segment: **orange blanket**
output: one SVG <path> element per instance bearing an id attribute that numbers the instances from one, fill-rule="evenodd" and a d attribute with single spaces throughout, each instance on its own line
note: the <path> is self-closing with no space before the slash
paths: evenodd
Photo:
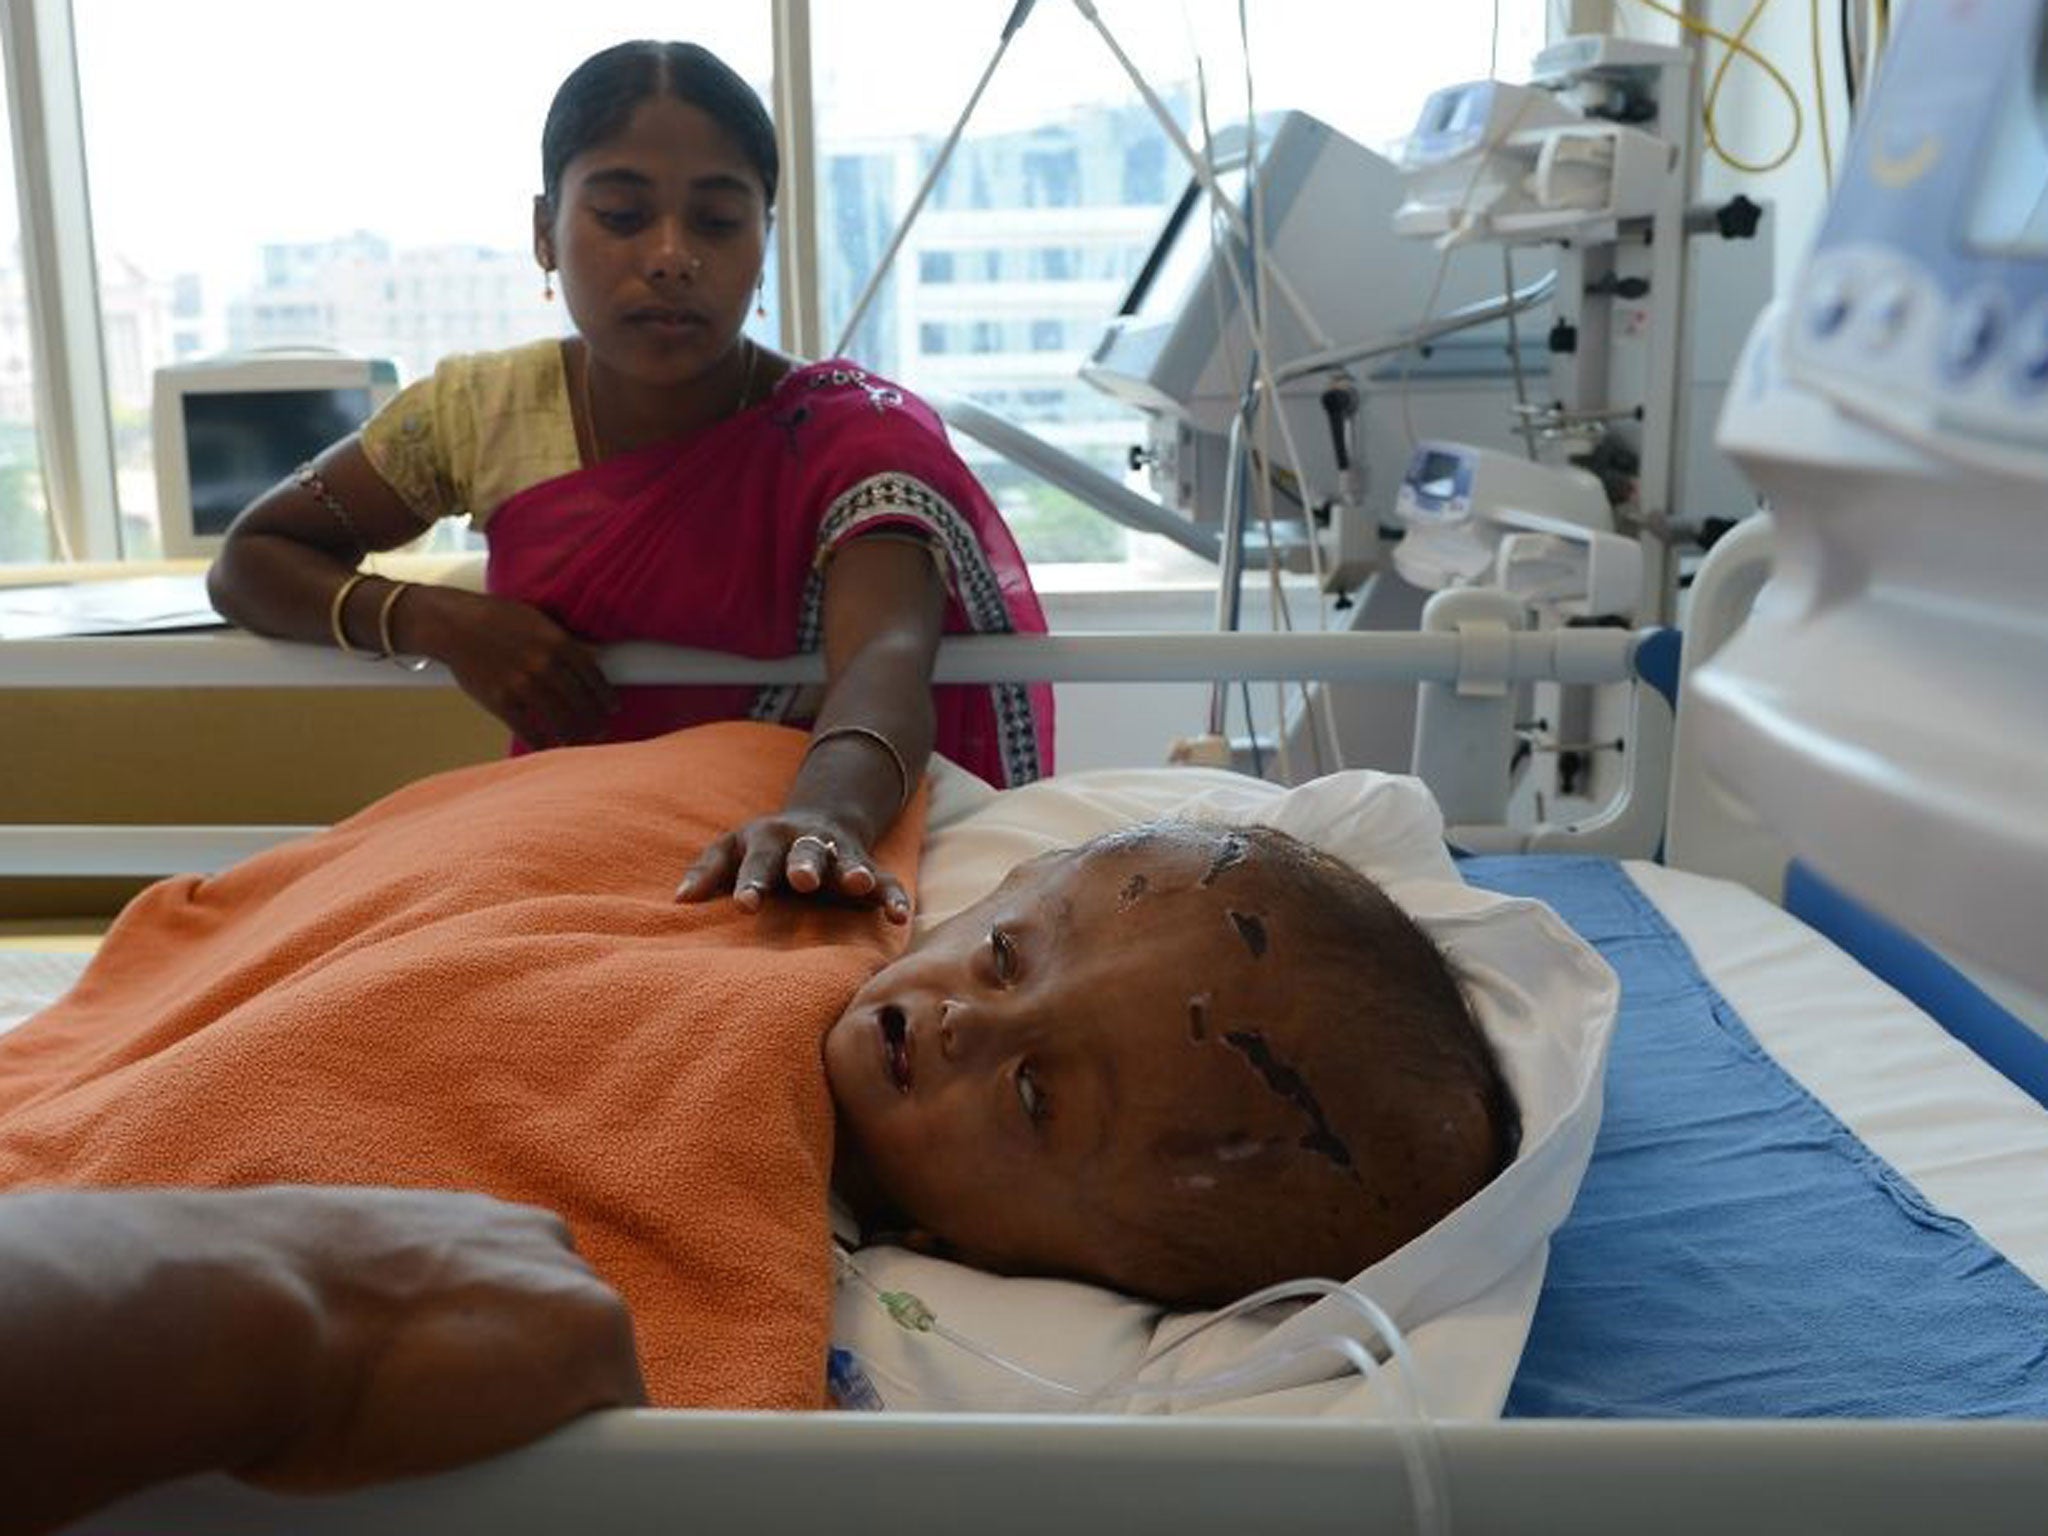
<path id="1" fill-rule="evenodd" d="M 165 880 L 133 901 L 72 993 L 0 1041 L 0 1185 L 340 1183 L 471 1189 L 554 1208 L 571 1223 L 580 1249 L 629 1302 L 652 1400 L 670 1406 L 821 1407 L 830 1300 L 827 1200 L 833 1129 L 819 1043 L 854 989 L 902 943 L 875 910 L 782 899 L 750 918 L 725 901 L 683 908 L 670 899 L 689 860 L 718 832 L 778 805 L 805 738 L 779 727 L 732 723 L 639 743 L 544 753 L 443 775 L 406 788 L 344 823 L 212 877 Z M 906 878 L 916 867 L 921 801 L 898 822 L 878 856 Z"/>

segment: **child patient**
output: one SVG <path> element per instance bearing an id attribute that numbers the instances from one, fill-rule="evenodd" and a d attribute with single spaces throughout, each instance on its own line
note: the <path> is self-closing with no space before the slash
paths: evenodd
<path id="1" fill-rule="evenodd" d="M 728 900 L 680 907 L 671 899 L 676 861 L 777 799 L 806 751 L 801 732 L 731 723 L 650 740 L 482 765 L 409 786 L 328 831 L 272 849 L 216 876 L 164 880 L 132 901 L 75 989 L 0 1041 L 0 1188 L 342 1184 L 471 1190 L 558 1211 L 589 1261 L 629 1303 L 651 1399 L 660 1406 L 801 1407 L 819 1404 L 832 1305 L 826 1207 L 835 1188 L 866 1224 L 996 1271 L 1074 1276 L 1173 1304 L 1215 1303 L 1280 1277 L 1349 1275 L 1429 1225 L 1486 1182 L 1513 1151 L 1517 1120 L 1491 1055 L 1433 946 L 1369 880 L 1275 831 L 1163 824 L 1121 833 L 1023 865 L 993 894 L 898 955 L 899 928 L 860 904 L 787 896 L 747 912 Z M 876 852 L 896 868 L 916 861 L 915 807 Z"/>
<path id="2" fill-rule="evenodd" d="M 839 1122 L 834 1184 L 868 1226 L 909 1232 L 978 1268 L 1090 1280 L 1173 1305 L 1215 1305 L 1283 1278 L 1351 1275 L 1425 1229 L 1485 1184 L 1514 1155 L 1520 1122 L 1493 1056 L 1433 944 L 1373 883 L 1349 867 L 1274 829 L 1161 823 L 1124 831 L 1020 865 L 992 895 L 948 921 L 866 983 L 826 1037 L 825 1063 Z"/>

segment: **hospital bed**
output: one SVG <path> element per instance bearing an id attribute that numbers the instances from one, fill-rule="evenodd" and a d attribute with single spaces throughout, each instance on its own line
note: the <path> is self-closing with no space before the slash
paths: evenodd
<path id="1" fill-rule="evenodd" d="M 1950 742 L 1973 728 L 1987 771 L 1970 786 L 2019 814 L 1937 882 L 1874 882 L 1896 911 L 1956 940 L 1972 934 L 1924 894 L 1964 891 L 1975 868 L 2004 894 L 1993 951 L 2040 969 L 2041 689 L 2039 594 L 2039 397 L 1957 383 L 2003 335 L 1976 310 L 1902 335 L 1946 358 L 1934 422 L 1952 434 L 1983 415 L 2000 446 L 1990 467 L 1960 467 L 1917 419 L 1871 427 L 1914 399 L 1870 363 L 1854 300 L 1897 294 L 1867 262 L 1871 208 L 1942 160 L 1907 130 L 1932 124 L 1965 150 L 1954 95 L 1887 123 L 1882 89 L 1875 112 L 1885 185 L 1849 211 L 1858 247 L 1824 244 L 1789 317 L 1790 369 L 1879 385 L 1848 419 L 1799 405 L 1768 325 L 1744 357 L 1723 437 L 1778 500 L 1779 535 L 1753 524 L 1718 547 L 1699 575 L 1679 678 L 1674 793 L 1662 862 L 1535 856 L 1466 858 L 1470 885 L 1541 897 L 1604 955 L 1621 982 L 1598 1135 L 1569 1216 L 1535 1246 L 1527 1292 L 1471 1322 L 1512 1347 L 1422 1390 L 1430 1403 L 1497 1386 L 1490 1409 L 1416 1415 L 1344 1412 L 1349 1398 L 1298 1414 L 1246 1399 L 1183 1413 L 607 1413 L 489 1465 L 344 1498 L 283 1502 L 214 1478 L 158 1490 L 82 1523 L 101 1532 L 763 1530 L 1392 1531 L 1416 1528 L 1419 1486 L 1442 1496 L 1434 1526 L 1468 1532 L 2039 1530 L 2048 1486 L 2048 1048 L 1949 965 L 1785 855 L 1784 835 L 1823 862 L 1858 809 L 1865 834 L 1839 868 L 1886 848 L 1889 825 L 1913 827 L 1915 856 L 1940 863 L 1941 793 L 1883 810 L 1911 775 L 1867 771 L 1904 758 L 1824 736 L 1870 723 L 1852 710 L 1813 709 L 1805 733 L 1772 732 L 1772 709 L 1828 675 L 1796 664 L 1808 620 L 1870 620 L 1855 601 L 1898 602 L 1902 584 L 1867 578 L 1876 558 L 1940 554 L 1909 534 L 1940 486 L 1946 540 L 1988 510 L 1975 582 L 1999 601 L 1920 603 L 1919 616 L 1961 654 L 2005 613 L 2018 616 L 1978 668 L 1915 669 L 1910 632 L 1867 621 L 1857 635 L 1909 651 L 1860 676 L 1930 682 Z M 1458 633 L 967 640 L 943 647 L 945 680 L 1310 678 L 1418 682 L 1627 679 L 1647 649 L 1636 634 L 1572 630 L 1485 637 Z M 237 635 L 150 642 L 55 641 L 0 648 L 10 684 L 433 686 L 436 680 Z M 2 828 L 5 868 L 149 874 L 212 865 L 273 841 L 281 829 Z M 2017 104 L 2039 103 L 2040 20 L 2017 7 L 1913 8 L 1909 27 L 2033 29 L 2024 48 L 1977 37 L 1978 56 L 2014 61 Z M 811 664 L 739 662 L 623 648 L 606 659 L 616 678 L 793 681 Z M 2020 203 L 2016 231 L 1982 208 L 1973 260 L 2039 274 L 2041 198 Z M 0 958 L 8 1006 L 17 1013 L 58 990 L 78 956 Z M 1170 804 L 1189 781 L 1167 770 L 1068 786 L 1075 798 Z M 1701 723 L 1773 801 L 1770 825 L 1707 769 L 1718 743 L 1687 741 Z M 1838 797 L 1801 825 L 1795 808 L 1813 800 L 1812 764 L 1844 769 Z M 2048 330 L 2021 331 L 2039 349 L 2018 381 L 2048 384 Z M 1830 487 L 1884 511 L 1875 544 Z M 944 815 L 932 835 L 925 888 L 943 884 Z M 1744 620 L 1764 562 L 1786 580 Z M 1955 258 L 1941 215 L 1907 220 Z M 1985 730 L 1994 684 L 2016 717 Z M 1796 914 L 1839 925 L 1856 959 Z M 1843 671 L 1832 698 L 1854 704 L 1857 673 Z M 1884 89 L 1915 78 L 1894 55 Z"/>
<path id="2" fill-rule="evenodd" d="M 1572 1216 L 1552 1238 L 1542 1297 L 1509 1324 L 1528 1331 L 1498 1419 L 1467 1415 L 1429 1427 L 1453 1530 L 1917 1529 L 1966 1508 L 1972 1529 L 2034 1528 L 2048 1500 L 2048 1424 L 2048 1318 L 2048 1109 L 1834 946 L 1744 885 L 1650 862 L 1536 857 L 1468 859 L 1472 884 L 1543 897 L 1600 949 L 1622 978 L 1601 1137 Z M 693 1529 L 749 1531 L 825 1522 L 837 1529 L 1398 1530 L 1412 1528 L 1412 1422 L 1225 1408 L 1192 1414 L 1083 1417 L 1060 1413 L 608 1414 L 485 1467 L 351 1496 L 287 1503 L 216 1478 L 164 1488 L 84 1522 L 84 1531 L 638 1530 L 686 1517 Z M 941 668 L 952 678 L 1454 677 L 1476 663 L 1457 635 L 1098 637 L 948 642 Z M 149 874 L 227 862 L 297 829 L 14 829 L 0 839 L 6 867 Z M 150 641 L 149 682 L 419 687 L 422 677 L 236 634 Z M 138 679 L 138 652 L 96 639 L 7 646 L 5 672 L 19 686 Z M 1527 636 L 1510 670 L 1610 682 L 1629 668 L 1639 637 L 1591 630 Z M 84 962 L 83 944 L 0 953 L 0 1021 L 49 999 Z M 623 679 L 762 671 L 764 664 L 623 648 L 607 664 Z M 1080 793 L 1169 806 L 1197 769 L 1079 775 Z M 1753 591 L 1755 547 L 1724 578 Z"/>

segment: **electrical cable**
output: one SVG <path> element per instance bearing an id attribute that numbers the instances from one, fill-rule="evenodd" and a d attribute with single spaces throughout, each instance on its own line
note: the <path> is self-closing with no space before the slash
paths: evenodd
<path id="1" fill-rule="evenodd" d="M 1804 137 L 1804 110 L 1796 89 L 1772 61 L 1748 43 L 1746 38 L 1772 0 L 1756 0 L 1733 36 L 1685 14 L 1660 0 L 1635 0 L 1637 4 L 1677 22 L 1683 29 L 1724 45 L 1727 51 L 1718 65 L 1702 105 L 1703 136 L 1710 151 L 1730 169 L 1746 174 L 1760 174 L 1777 169 L 1789 161 Z M 1729 67 L 1738 54 L 1761 68 L 1784 96 L 1793 113 L 1792 135 L 1783 150 L 1767 161 L 1751 162 L 1736 157 L 1721 143 L 1716 126 L 1716 104 Z"/>
<path id="2" fill-rule="evenodd" d="M 1834 182 L 1833 163 L 1825 74 L 1823 61 L 1822 20 L 1820 0 L 1809 0 L 1809 34 L 1815 99 L 1814 104 L 1824 178 L 1824 190 L 1832 188 Z"/>
<path id="3" fill-rule="evenodd" d="M 1238 0 L 1237 13 L 1246 111 L 1248 211 L 1251 237 L 1254 355 L 1259 361 L 1260 383 L 1277 390 L 1269 369 L 1265 320 L 1271 314 L 1270 295 L 1271 266 L 1265 249 L 1264 178 L 1259 171 L 1257 106 L 1246 0 Z M 1275 391 L 1257 417 L 1254 444 L 1258 457 L 1257 502 L 1266 542 L 1269 622 L 1279 632 L 1293 632 L 1292 614 L 1283 586 L 1273 504 L 1272 420 L 1278 417 L 1289 460 L 1299 483 L 1305 480 L 1306 467 L 1286 425 L 1283 404 Z M 1296 783 L 1288 738 L 1287 681 L 1275 678 L 1276 748 L 1283 783 Z M 1298 682 L 1309 732 L 1309 741 L 1318 776 L 1323 771 L 1321 743 L 1316 733 L 1316 697 L 1310 682 Z M 1312 518 L 1303 515 L 1303 530 L 1319 591 L 1322 585 L 1320 545 Z"/>
<path id="4" fill-rule="evenodd" d="M 1228 477 L 1242 468 L 1257 467 L 1259 474 L 1258 504 L 1267 541 L 1269 602 L 1273 603 L 1274 621 L 1284 632 L 1293 630 L 1291 607 L 1279 582 L 1279 565 L 1272 507 L 1270 437 L 1263 456 L 1237 433 L 1253 425 L 1254 385 L 1273 401 L 1280 397 L 1265 348 L 1263 295 L 1258 291 L 1269 281 L 1286 295 L 1284 277 L 1263 260 L 1262 219 L 1247 220 L 1224 196 L 1213 164 L 1214 144 L 1207 111 L 1206 74 L 1197 55 L 1198 109 L 1203 129 L 1206 172 L 1196 177 L 1209 193 L 1212 258 L 1211 298 L 1216 307 L 1217 332 L 1227 347 L 1230 334 L 1220 286 L 1212 281 L 1217 269 L 1227 275 L 1251 339 L 1252 355 L 1246 371 L 1250 376 L 1234 417 L 1225 495 L 1226 508 L 1232 505 Z M 1247 68 L 1246 195 L 1255 210 L 1260 193 L 1257 178 L 1257 134 L 1249 66 L 1248 20 L 1240 11 L 1240 32 Z M 1304 687 L 1305 706 L 1312 734 L 1320 723 L 1334 766 L 1343 767 L 1341 747 L 1326 698 L 1319 713 L 1314 696 Z M 1276 408 L 1273 413 L 1287 459 L 1299 472 L 1304 461 L 1284 412 Z M 1328 584 L 1313 526 L 1306 526 L 1311 570 L 1320 593 Z M 1230 237 L 1249 241 L 1254 284 L 1248 291 Z M 1212 732 L 1220 732 L 1228 689 L 1213 688 L 1210 715 Z M 1284 683 L 1279 690 L 1282 701 L 1279 749 L 1283 777 L 1292 782 L 1292 768 L 1285 742 Z M 1229 594 L 1229 630 L 1237 627 L 1236 593 Z M 1319 772 L 1323 763 L 1322 744 L 1310 735 Z M 1255 748 L 1254 765 L 1262 772 L 1262 757 Z M 1249 687 L 1240 690 L 1249 708 Z M 1291 306 L 1300 317 L 1299 303 Z"/>

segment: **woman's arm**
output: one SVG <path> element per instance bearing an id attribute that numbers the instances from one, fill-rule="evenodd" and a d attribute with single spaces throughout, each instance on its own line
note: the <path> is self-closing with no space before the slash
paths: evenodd
<path id="1" fill-rule="evenodd" d="M 48 1192 L 0 1196 L 0 1533 L 40 1532 L 157 1480 L 227 1469 L 282 1489 L 331 1489 L 430 1471 L 512 1448 L 591 1408 L 644 1402 L 625 1308 L 573 1252 L 562 1224 L 548 1213 L 469 1195 L 360 1189 L 275 1188 L 240 1191 Z"/>
<path id="2" fill-rule="evenodd" d="M 932 666 L 944 618 L 944 593 L 932 553 L 917 540 L 871 535 L 852 539 L 834 554 L 826 576 L 823 625 L 828 681 L 807 754 L 779 814 L 749 823 L 714 842 L 687 872 L 677 894 L 683 900 L 703 900 L 730 888 L 742 909 L 754 910 L 779 883 L 806 894 L 822 890 L 880 902 L 891 921 L 908 921 L 911 904 L 898 878 L 874 866 L 869 851 L 893 822 L 924 772 L 933 744 Z"/>
<path id="3" fill-rule="evenodd" d="M 267 492 L 237 517 L 208 576 L 209 596 L 222 615 L 257 633 L 336 647 L 342 642 L 371 659 L 390 653 L 434 658 L 447 665 L 464 691 L 535 747 L 595 737 L 617 701 L 592 652 L 546 615 L 523 603 L 430 584 L 399 583 L 380 577 L 354 581 L 357 568 L 368 553 L 395 548 L 419 536 L 423 528 L 415 514 L 377 472 L 358 440 L 352 437 L 326 450 L 313 462 L 314 484 L 287 481 Z"/>

